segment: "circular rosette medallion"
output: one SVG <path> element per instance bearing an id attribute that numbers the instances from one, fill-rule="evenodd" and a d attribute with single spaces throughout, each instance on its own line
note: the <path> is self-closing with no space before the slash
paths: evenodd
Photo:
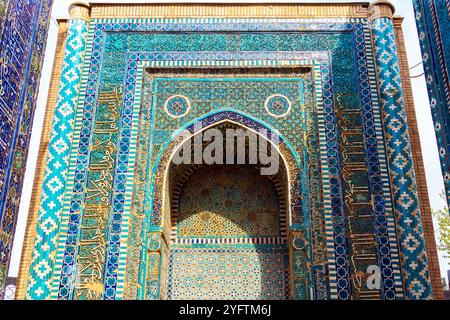
<path id="1" fill-rule="evenodd" d="M 185 97 L 181 95 L 177 95 L 171 97 L 166 100 L 165 105 L 165 110 L 168 115 L 174 118 L 177 118 L 185 116 L 189 111 L 190 109 L 190 104 L 189 100 Z"/>
<path id="2" fill-rule="evenodd" d="M 285 96 L 283 95 L 277 94 L 271 96 L 267 99 L 265 103 L 265 107 L 267 111 L 271 116 L 276 117 L 283 117 L 285 116 L 290 112 L 291 108 L 291 103 L 289 99 Z"/>

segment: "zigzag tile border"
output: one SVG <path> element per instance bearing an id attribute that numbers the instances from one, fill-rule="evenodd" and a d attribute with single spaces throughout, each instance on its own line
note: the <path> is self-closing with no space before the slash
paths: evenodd
<path id="1" fill-rule="evenodd" d="M 450 24 L 447 17 L 450 13 L 450 3 L 445 0 L 428 1 L 420 0 L 414 0 L 413 3 L 416 16 L 416 23 L 418 30 L 429 97 L 439 151 L 442 173 L 444 180 L 447 198 L 447 202 L 450 206 L 450 113 L 449 109 L 450 103 L 450 52 L 448 51 L 450 38 Z M 447 9 L 445 15 L 445 5 Z"/>

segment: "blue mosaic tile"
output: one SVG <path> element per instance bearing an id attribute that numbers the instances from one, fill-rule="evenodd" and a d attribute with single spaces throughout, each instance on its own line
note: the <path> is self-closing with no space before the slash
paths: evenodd
<path id="1" fill-rule="evenodd" d="M 450 83 L 449 79 L 450 75 L 450 25 L 449 21 L 450 7 L 450 3 L 445 0 L 426 1 L 420 0 L 413 0 L 416 17 L 416 21 L 422 53 L 424 67 L 432 114 L 435 128 L 439 151 L 442 173 L 444 180 L 447 197 L 447 203 L 450 204 L 450 135 L 449 129 L 450 119 L 449 107 L 450 105 Z"/>
<path id="2" fill-rule="evenodd" d="M 53 1 L 48 0 L 36 1 L 11 1 L 5 0 L 0 2 L 0 233 L 0 293 L 6 281 L 6 275 L 9 265 L 16 225 L 30 139 L 42 65 L 51 8 Z"/>

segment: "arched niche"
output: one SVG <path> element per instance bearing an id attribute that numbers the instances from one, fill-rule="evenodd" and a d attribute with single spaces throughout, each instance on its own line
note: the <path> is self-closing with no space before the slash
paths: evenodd
<path id="1" fill-rule="evenodd" d="M 216 128 L 239 128 L 245 131 L 250 130 L 271 143 L 272 137 L 279 134 L 240 114 L 229 112 L 214 115 L 213 119 L 199 120 L 201 130 L 194 129 L 195 125 L 188 127 L 182 135 L 177 136 L 169 142 L 155 167 L 154 187 L 152 191 L 152 212 L 148 219 L 148 232 L 146 244 L 143 250 L 143 256 L 147 255 L 145 269 L 145 278 L 140 279 L 145 292 L 154 294 L 146 298 L 194 298 L 190 296 L 173 296 L 173 285 L 190 285 L 185 283 L 170 283 L 173 276 L 172 272 L 177 272 L 173 265 L 174 250 L 192 249 L 205 250 L 205 254 L 214 250 L 234 250 L 246 248 L 254 249 L 258 253 L 259 247 L 273 252 L 277 250 L 286 252 L 281 259 L 287 259 L 287 272 L 288 284 L 287 293 L 281 298 L 311 298 L 311 285 L 310 272 L 311 251 L 309 217 L 305 216 L 301 206 L 302 200 L 301 165 L 286 142 L 282 137 L 277 137 L 279 142 L 273 150 L 279 154 L 280 164 L 278 173 L 266 178 L 267 189 L 275 190 L 276 197 L 279 235 L 251 233 L 251 228 L 241 225 L 229 217 L 226 212 L 212 212 L 218 217 L 241 232 L 242 238 L 236 232 L 233 237 L 212 233 L 202 236 L 197 234 L 187 239 L 180 239 L 179 227 L 186 219 L 180 219 L 180 201 L 185 187 L 193 183 L 190 178 L 201 179 L 202 170 L 201 166 L 194 164 L 174 166 L 171 162 L 174 156 L 185 143 L 207 129 Z M 264 273 L 264 258 L 259 255 L 260 272 Z M 244 166 L 237 166 L 232 170 L 243 170 Z M 275 298 L 262 295 L 264 299 Z M 253 169 L 257 169 L 262 164 L 257 164 Z M 214 172 L 214 168 L 210 166 L 209 171 Z M 218 171 L 227 169 L 216 167 Z M 214 207 L 209 206 L 204 213 Z M 253 295 L 248 298 L 259 298 Z M 247 173 L 252 169 L 246 168 Z M 198 212 L 190 215 L 202 214 Z M 244 298 L 238 294 L 237 298 Z M 221 298 L 234 298 L 230 296 Z"/>

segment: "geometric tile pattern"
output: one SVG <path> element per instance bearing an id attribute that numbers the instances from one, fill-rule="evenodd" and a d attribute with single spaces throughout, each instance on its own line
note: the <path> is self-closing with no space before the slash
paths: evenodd
<path id="1" fill-rule="evenodd" d="M 177 96 L 173 96 L 166 100 L 165 107 L 167 114 L 175 118 L 184 116 L 189 110 L 190 106 L 190 104 L 189 100 L 185 97 L 178 95 Z"/>
<path id="2" fill-rule="evenodd" d="M 205 300 L 227 299 L 238 300 L 286 300 L 289 296 L 289 263 L 286 248 L 283 253 L 273 249 L 198 249 L 173 249 L 170 253 L 169 267 L 168 298 L 176 300 L 184 299 Z"/>
<path id="3" fill-rule="evenodd" d="M 257 168 L 249 168 L 245 170 L 232 169 L 234 166 L 221 166 L 217 167 L 207 167 L 197 171 L 186 183 L 180 196 L 178 212 L 178 238 L 197 238 L 254 237 L 258 236 L 267 237 L 280 235 L 279 222 L 279 213 L 278 195 L 272 183 L 265 177 L 259 175 Z"/>
<path id="4" fill-rule="evenodd" d="M 198 108 L 225 108 L 234 107 L 242 109 L 247 108 L 252 108 L 261 109 L 260 106 L 266 102 L 266 108 L 273 112 L 278 118 L 289 111 L 290 107 L 290 102 L 287 96 L 293 99 L 297 104 L 301 102 L 301 84 L 293 80 L 286 80 L 265 78 L 259 79 L 243 79 L 223 79 L 223 81 L 205 81 L 204 79 L 188 81 L 188 79 L 176 80 L 173 79 L 167 80 L 162 79 L 158 81 L 158 102 L 162 101 L 166 101 L 165 108 L 171 116 L 176 117 L 182 115 L 189 108 L 185 97 L 189 97 L 192 103 L 196 102 Z M 176 106 L 184 112 L 179 112 L 175 113 L 173 109 Z M 277 93 L 270 96 L 263 96 L 269 92 Z M 173 95 L 178 91 L 182 97 Z"/>
<path id="5" fill-rule="evenodd" d="M 309 132 L 303 128 L 304 123 L 287 126 L 286 135 L 297 129 L 300 133 L 285 141 L 303 147 L 300 163 L 308 163 L 308 151 L 320 151 L 319 166 L 314 172 L 323 178 L 323 206 L 312 208 L 306 175 L 296 188 L 303 192 L 304 197 L 293 210 L 303 211 L 297 214 L 301 224 L 307 225 L 311 222 L 306 220 L 313 211 L 324 210 L 324 221 L 318 221 L 325 226 L 324 239 L 315 241 L 326 254 L 316 258 L 326 262 L 307 274 L 328 283 L 311 289 L 314 295 L 323 299 L 352 299 L 354 273 L 348 268 L 352 251 L 346 231 L 348 213 L 343 203 L 343 191 L 340 171 L 339 140 L 340 128 L 335 116 L 335 102 L 338 97 L 351 96 L 345 103 L 364 116 L 364 148 L 370 156 L 369 174 L 371 183 L 361 180 L 375 197 L 376 205 L 368 223 L 376 225 L 377 258 L 384 277 L 383 287 L 387 289 L 381 298 L 392 299 L 393 290 L 398 295 L 402 290 L 398 274 L 395 228 L 392 217 L 389 181 L 384 153 L 383 138 L 373 66 L 369 59 L 372 47 L 367 38 L 367 19 L 278 19 L 270 20 L 222 19 L 93 19 L 89 31 L 85 67 L 86 86 L 81 86 L 74 128 L 74 140 L 65 184 L 66 194 L 58 226 L 60 236 L 51 234 L 39 250 L 58 241 L 56 259 L 44 252 L 36 251 L 36 260 L 55 270 L 53 282 L 45 285 L 51 290 L 50 298 L 123 299 L 126 272 L 135 266 L 127 266 L 128 245 L 140 245 L 141 239 L 137 242 L 129 238 L 130 222 L 140 218 L 131 214 L 132 195 L 138 135 L 143 131 L 138 128 L 141 103 L 141 94 L 145 68 L 218 67 L 243 67 L 252 68 L 288 66 L 303 67 L 312 73 L 305 97 L 311 96 L 315 110 L 304 112 L 312 115 L 306 124 L 315 129 Z M 191 108 L 182 118 L 171 118 L 164 111 L 164 103 L 179 92 L 175 90 L 159 101 L 158 111 L 171 121 L 178 121 L 177 126 L 190 127 L 189 121 L 199 119 L 208 125 L 229 117 L 252 128 L 262 127 L 261 119 L 280 131 L 291 115 L 277 118 L 268 114 L 264 107 L 267 99 L 278 91 L 257 98 L 259 109 L 245 111 L 254 114 L 251 119 L 232 109 L 222 112 L 210 108 L 208 113 L 195 109 L 194 100 L 189 97 Z M 78 242 L 79 237 L 87 237 L 86 228 L 93 227 L 102 256 L 96 256 L 96 278 L 90 287 L 74 289 L 73 284 L 79 274 L 89 274 L 90 270 L 79 269 L 85 258 L 92 253 L 89 246 Z M 103 190 L 107 196 L 86 199 L 86 189 L 98 176 L 91 169 L 108 168 L 108 173 L 101 177 L 108 187 Z M 102 198 L 107 199 L 104 219 L 110 223 L 95 227 L 91 214 L 83 208 Z M 150 136 L 144 153 L 153 155 L 156 141 L 161 146 L 166 133 L 161 131 Z M 91 142 L 101 143 L 105 136 L 98 123 L 109 124 L 108 148 L 93 151 Z M 154 218 L 158 222 L 158 203 L 147 202 L 145 206 L 147 222 Z M 312 142 L 316 137 L 320 143 L 306 147 L 302 143 L 305 132 Z M 146 199 L 153 199 L 154 181 L 148 181 Z M 59 186 L 56 180 L 44 186 L 46 195 Z M 284 111 L 286 103 L 274 103 L 274 115 Z M 187 103 L 175 104 L 174 114 L 186 111 Z M 297 101 L 288 96 L 293 112 Z M 298 165 L 302 174 L 308 170 L 308 166 Z M 147 259 L 140 261 L 138 251 L 136 265 L 146 263 Z M 110 152 L 105 159 L 100 152 Z M 166 126 L 166 122 L 158 121 L 157 125 Z M 37 232 L 44 235 L 44 227 Z"/>
<path id="6" fill-rule="evenodd" d="M 418 29 L 425 73 L 431 108 L 438 145 L 440 159 L 447 197 L 447 201 L 450 206 L 450 79 L 450 2 L 447 0 L 436 0 L 432 1 L 418 0 L 413 1 L 416 17 L 416 24 Z"/>
<path id="7" fill-rule="evenodd" d="M 0 5 L 0 295 L 6 279 L 13 243 L 27 156 L 39 86 L 40 75 L 51 12 L 52 0 L 32 0 L 17 1 L 1 0 Z"/>
<path id="8" fill-rule="evenodd" d="M 422 222 L 419 206 L 415 174 L 404 101 L 393 21 L 388 18 L 376 18 L 372 23 L 376 55 L 376 61 L 380 86 L 380 96 L 384 119 L 384 127 L 387 147 L 388 161 L 390 169 L 391 181 L 401 254 L 402 266 L 405 288 L 405 295 L 407 299 L 428 299 L 432 297 L 430 277 L 425 245 Z"/>
<path id="9" fill-rule="evenodd" d="M 203 123 L 208 126 L 212 126 L 215 122 L 220 123 L 221 119 L 240 123 L 255 130 L 258 129 L 251 125 L 251 120 L 232 111 L 215 113 L 208 117 L 203 116 L 213 107 L 222 108 L 227 105 L 227 110 L 232 110 L 235 108 L 240 111 L 256 117 L 264 117 L 266 113 L 263 106 L 267 93 L 271 94 L 271 91 L 286 90 L 293 87 L 292 94 L 295 96 L 300 96 L 301 91 L 299 91 L 301 81 L 295 80 L 295 74 L 291 74 L 288 69 L 282 68 L 277 73 L 276 69 L 270 70 L 271 77 L 262 78 L 248 77 L 248 74 L 253 75 L 261 68 L 248 68 L 249 61 L 245 65 L 241 60 L 242 72 L 239 69 L 233 68 L 222 70 L 217 70 L 213 68 L 203 68 L 203 72 L 186 70 L 182 72 L 177 71 L 183 80 L 174 79 L 170 82 L 176 83 L 178 87 L 176 90 L 192 98 L 192 111 L 187 117 L 191 119 L 184 120 L 187 122 L 192 119 Z M 175 86 L 166 84 L 164 80 L 161 81 L 158 76 L 149 71 L 147 78 L 157 78 L 153 81 L 146 81 L 145 85 L 142 112 L 149 109 L 154 109 L 153 113 L 154 125 L 151 125 L 153 132 L 159 132 L 158 135 L 164 137 L 163 133 L 166 135 L 165 139 L 153 140 L 153 147 L 155 152 L 161 148 L 160 144 L 171 137 L 172 131 L 177 129 L 176 124 L 173 124 L 161 110 L 157 102 L 166 100 L 164 95 L 169 94 L 158 88 L 170 88 Z M 256 236 L 255 231 L 258 231 L 253 224 L 259 224 L 262 226 L 267 226 L 267 222 L 262 224 L 258 221 L 253 221 L 251 228 L 245 227 L 247 233 L 249 230 L 252 236 Z M 233 188 L 232 185 L 238 186 L 239 184 L 235 182 L 230 184 L 230 195 L 233 198 L 240 193 L 239 188 Z M 236 239 L 226 239 L 222 238 L 213 243 L 226 243 L 227 240 L 234 240 L 229 243 L 236 243 L 235 240 L 252 240 L 248 238 Z M 260 219 L 272 221 L 269 225 L 273 225 L 273 216 L 266 219 L 267 214 L 260 212 L 261 217 L 256 219 Z M 301 108 L 296 108 L 296 117 L 291 118 L 291 121 L 297 121 L 301 113 Z M 157 94 L 152 98 L 153 92 L 151 83 L 157 84 Z M 235 221 L 245 225 L 245 217 L 239 217 L 238 220 L 232 219 Z M 201 79 L 194 78 L 189 81 L 186 79 L 194 74 L 199 75 Z M 248 78 L 238 77 L 235 73 L 247 75 Z M 247 196 L 244 201 L 252 201 L 253 196 Z M 284 79 L 283 74 L 285 73 L 293 78 L 288 79 Z M 160 217 L 160 214 L 155 210 L 151 215 Z M 145 151 L 143 157 L 148 160 L 150 158 Z M 199 87 L 199 90 L 192 90 L 192 87 Z M 205 243 L 207 239 L 201 239 L 201 243 Z M 267 239 L 263 239 L 262 243 L 268 243 Z M 206 83 L 201 86 L 198 85 L 198 82 Z M 283 128 L 284 124 L 280 124 L 279 129 Z M 171 75 L 176 71 L 168 71 Z M 219 181 L 226 182 L 222 177 Z M 251 61 L 256 66 L 257 61 Z M 227 91 L 224 95 L 223 87 Z M 267 72 L 270 69 L 261 69 Z M 209 62 L 214 65 L 214 60 Z M 202 88 L 207 86 L 207 91 Z M 274 73 L 280 78 L 274 77 Z M 149 131 L 144 128 L 143 132 Z M 147 140 L 144 135 L 143 141 Z M 140 125 L 141 128 L 148 127 Z M 142 150 L 147 150 L 145 146 Z M 152 168 L 152 164 L 147 167 Z M 231 175 L 230 179 L 235 179 Z M 162 79 L 169 76 L 165 75 Z M 269 87 L 266 82 L 271 84 Z M 260 232 L 265 230 L 260 229 L 259 234 Z M 230 61 L 229 67 L 232 66 Z M 200 115 L 201 121 L 198 120 Z M 228 227 L 225 223 L 224 227 Z"/>
<path id="10" fill-rule="evenodd" d="M 172 82 L 179 83 L 179 89 L 182 93 L 192 97 L 193 107 L 188 119 L 184 121 L 188 123 L 191 119 L 202 123 L 203 127 L 212 125 L 222 119 L 240 123 L 254 130 L 260 129 L 255 127 L 255 123 L 245 116 L 241 116 L 235 112 L 240 111 L 262 120 L 273 120 L 272 117 L 268 116 L 264 108 L 265 97 L 271 95 L 273 91 L 277 92 L 280 91 L 290 96 L 295 102 L 295 112 L 290 119 L 291 123 L 296 121 L 301 114 L 301 108 L 299 108 L 301 81 L 294 78 L 286 79 L 284 77 L 278 78 L 269 77 L 263 78 L 240 78 L 236 76 L 232 79 L 216 73 L 213 68 L 211 72 L 218 78 L 207 79 L 212 83 L 208 84 L 207 80 L 203 78 L 200 82 L 205 82 L 209 85 L 208 89 L 198 92 L 185 91 L 184 82 L 190 83 L 191 81 L 195 83 L 194 79 L 190 81 L 185 80 L 179 81 L 172 78 Z M 156 103 L 160 99 L 158 96 L 161 90 L 157 89 L 158 94 L 153 99 L 149 97 L 150 103 L 144 102 L 144 106 L 148 105 L 152 106 L 152 100 L 155 104 L 152 118 L 155 123 L 151 128 L 156 132 L 163 128 L 168 134 L 166 138 L 170 139 L 170 133 L 178 128 L 166 120 L 168 119 L 164 114 L 160 117 L 161 112 Z M 160 207 L 159 202 L 154 201 L 153 204 L 155 208 L 150 214 L 152 218 L 159 225 L 161 218 Z M 270 124 L 276 126 L 282 133 L 291 134 L 291 130 L 286 130 L 288 123 L 283 123 L 280 119 Z M 157 163 L 148 165 L 150 169 L 149 180 L 158 180 L 155 176 L 160 175 L 151 168 L 157 168 L 161 166 Z M 261 66 L 268 63 L 263 61 L 251 61 L 246 63 L 235 61 L 243 67 L 248 65 Z M 231 111 L 213 113 L 209 116 L 205 116 L 212 107 L 220 108 L 219 111 L 225 106 Z M 152 145 L 155 153 L 159 154 L 158 150 L 166 151 L 160 145 L 159 138 L 157 143 L 154 138 Z M 291 140 L 293 146 L 300 146 L 299 150 L 301 150 L 301 140 L 295 137 Z M 222 105 L 223 93 L 220 89 L 228 86 L 226 98 Z M 189 130 L 194 126 L 190 125 L 186 128 Z M 164 101 L 164 89 L 161 94 L 163 95 L 162 101 Z M 243 57 L 251 53 L 242 53 Z M 154 81 L 159 87 L 160 81 Z M 251 197 L 247 197 L 246 201 L 251 201 Z M 265 58 L 262 53 L 259 58 Z M 307 221 L 305 216 L 305 225 L 307 225 Z M 210 56 L 213 61 L 215 56 Z M 230 69 L 226 73 L 231 74 Z M 154 90 L 148 89 L 149 93 Z M 222 53 L 216 55 L 220 57 Z M 230 55 L 230 60 L 234 57 Z M 229 66 L 233 66 L 230 61 Z M 156 184 L 152 182 L 152 186 Z"/>
<path id="11" fill-rule="evenodd" d="M 26 296 L 27 299 L 49 299 L 50 287 L 53 274 L 53 262 L 55 258 L 56 242 L 59 230 L 60 218 L 63 205 L 63 198 L 65 190 L 74 123 L 74 119 L 81 77 L 83 59 L 85 51 L 87 28 L 87 22 L 82 19 L 72 19 L 69 24 L 59 90 L 53 122 L 52 130 L 47 158 L 45 175 L 37 225 L 37 233 L 32 258 Z"/>

